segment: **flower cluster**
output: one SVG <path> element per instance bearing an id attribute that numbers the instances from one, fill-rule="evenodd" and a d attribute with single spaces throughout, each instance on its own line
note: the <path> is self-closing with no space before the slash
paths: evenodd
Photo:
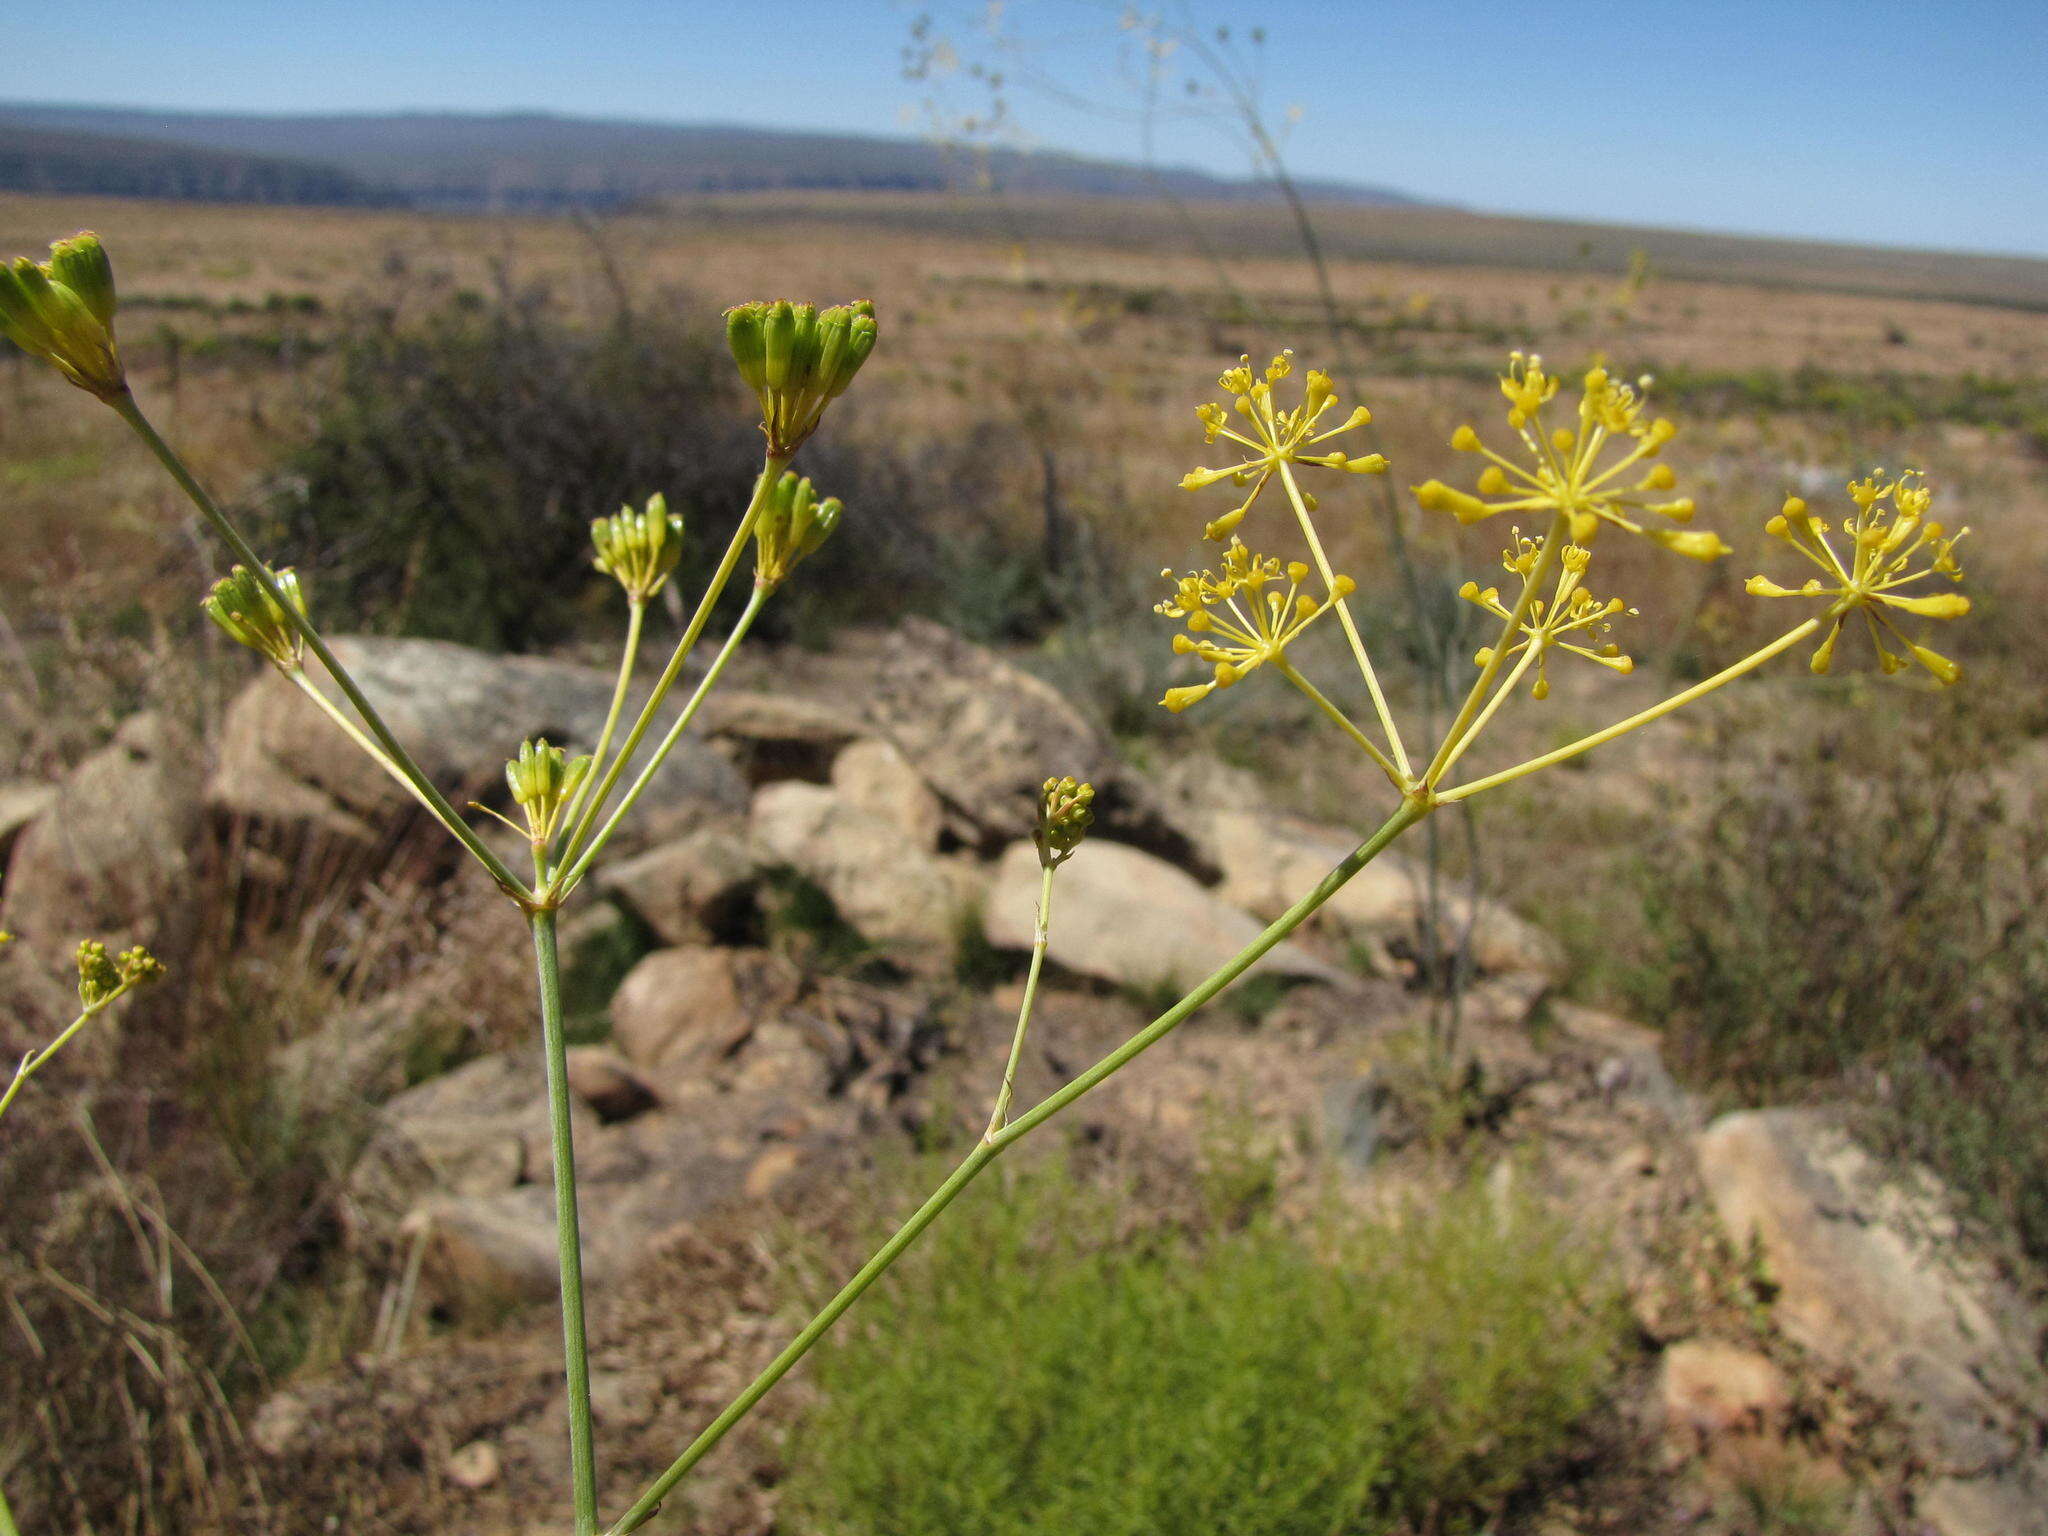
<path id="1" fill-rule="evenodd" d="M 1205 525 L 1204 536 L 1220 543 L 1238 526 L 1276 471 L 1286 465 L 1304 464 L 1352 473 L 1383 473 L 1387 460 L 1377 452 L 1353 458 L 1336 449 L 1318 454 L 1301 451 L 1371 422 L 1370 412 L 1361 404 L 1337 425 L 1319 432 L 1315 430 L 1338 399 L 1328 374 L 1312 369 L 1306 375 L 1301 403 L 1291 410 L 1281 410 L 1275 401 L 1274 386 L 1294 371 L 1290 352 L 1275 356 L 1260 378 L 1254 375 L 1248 355 L 1219 378 L 1219 385 L 1232 396 L 1232 407 L 1248 430 L 1235 430 L 1224 407 L 1212 402 L 1197 409 L 1208 443 L 1225 437 L 1249 451 L 1244 461 L 1220 468 L 1197 468 L 1183 477 L 1182 489 L 1199 489 L 1226 479 L 1249 492 L 1235 508 Z M 1314 509 L 1315 497 L 1304 496 L 1307 507 Z"/>
<path id="2" fill-rule="evenodd" d="M 200 605 L 210 620 L 236 642 L 256 651 L 286 672 L 296 671 L 303 663 L 304 636 L 284 609 L 249 568 L 236 564 L 228 575 L 216 581 Z M 272 583 L 302 619 L 309 613 L 299 578 L 288 566 L 271 573 Z"/>
<path id="3" fill-rule="evenodd" d="M 1542 412 L 1559 392 L 1560 378 L 1544 370 L 1540 356 L 1515 353 L 1501 382 L 1510 427 L 1521 439 L 1527 466 L 1487 447 L 1473 426 L 1461 426 L 1451 439 L 1454 450 L 1479 454 L 1491 462 L 1478 478 L 1476 496 L 1431 480 L 1414 488 L 1423 508 L 1450 512 L 1466 524 L 1506 512 L 1548 512 L 1562 517 L 1570 540 L 1588 546 L 1604 523 L 1620 528 L 1694 559 L 1712 560 L 1731 552 L 1715 533 L 1643 523 L 1645 515 L 1683 526 L 1695 515 L 1689 498 L 1664 498 L 1676 485 L 1671 467 L 1656 460 L 1678 429 L 1667 419 L 1644 417 L 1646 379 L 1635 386 L 1615 382 L 1604 367 L 1593 367 L 1583 377 L 1576 428 L 1559 425 L 1546 430 Z"/>
<path id="4" fill-rule="evenodd" d="M 631 602 L 643 603 L 661 590 L 680 559 L 684 524 L 681 517 L 668 511 L 665 497 L 658 492 L 650 496 L 642 512 L 626 506 L 614 515 L 594 519 L 591 525 L 595 568 L 617 579 Z"/>
<path id="5" fill-rule="evenodd" d="M 0 332 L 24 352 L 54 365 L 71 383 L 103 399 L 111 400 L 126 391 L 125 373 L 116 348 L 113 325 L 117 302 L 110 262 L 96 234 L 85 232 L 52 244 L 50 257 L 40 264 L 25 256 L 0 265 Z"/>
<path id="6" fill-rule="evenodd" d="M 1155 613 L 1186 621 L 1186 632 L 1174 636 L 1175 654 L 1194 656 L 1214 667 L 1209 683 L 1169 689 L 1161 703 L 1178 714 L 1219 687 L 1228 687 L 1267 661 L 1284 661 L 1285 648 L 1313 622 L 1356 587 L 1349 577 L 1337 576 L 1332 591 L 1320 600 L 1301 589 L 1311 570 L 1304 562 L 1282 563 L 1277 557 L 1256 555 L 1233 536 L 1219 573 L 1205 570 L 1176 577 L 1170 569 L 1161 574 L 1175 583 L 1173 596 L 1155 606 Z"/>
<path id="7" fill-rule="evenodd" d="M 517 758 L 507 763 L 506 776 L 513 800 L 525 813 L 529 838 L 538 848 L 551 838 L 561 818 L 564 807 L 571 803 L 593 767 L 593 758 L 586 755 L 572 758 L 542 738 L 522 743 Z"/>
<path id="8" fill-rule="evenodd" d="M 1822 572 L 1792 589 L 1760 575 L 1749 578 L 1747 591 L 1766 597 L 1824 597 L 1825 634 L 1810 663 L 1815 674 L 1827 673 L 1842 629 L 1856 611 L 1863 613 L 1883 671 L 1894 674 L 1916 661 L 1945 686 L 1960 679 L 1958 664 L 1898 632 L 1897 615 L 1943 620 L 1964 616 L 1971 604 L 1963 593 L 1907 590 L 1935 576 L 1962 579 L 1953 548 L 1969 529 L 1949 535 L 1942 523 L 1927 518 L 1933 494 L 1913 471 L 1887 482 L 1879 470 L 1847 487 L 1858 511 L 1838 527 L 1848 546 L 1840 552 L 1829 538 L 1830 525 L 1794 496 L 1766 525 L 1766 531 L 1791 546 Z M 1904 649 L 1902 655 L 1888 647 L 1887 638 Z"/>
<path id="9" fill-rule="evenodd" d="M 1078 782 L 1070 776 L 1047 779 L 1042 786 L 1037 827 L 1033 835 L 1041 863 L 1048 868 L 1056 867 L 1070 857 L 1083 840 L 1094 819 L 1093 803 L 1096 794 L 1092 784 Z"/>
<path id="10" fill-rule="evenodd" d="M 757 552 L 756 585 L 771 588 L 781 583 L 800 561 L 816 551 L 837 528 L 844 507 L 837 497 L 816 501 L 811 480 L 785 472 L 767 493 L 754 526 Z"/>
<path id="11" fill-rule="evenodd" d="M 874 305 L 867 299 L 820 310 L 810 304 L 785 301 L 744 303 L 726 312 L 729 345 L 743 378 L 756 395 L 771 456 L 786 462 L 814 431 L 828 403 L 843 393 L 873 350 L 878 334 Z"/>
<path id="12" fill-rule="evenodd" d="M 1517 636 L 1501 654 L 1511 658 L 1534 647 L 1532 696 L 1540 700 L 1548 697 L 1547 658 L 1553 648 L 1566 650 L 1623 674 L 1633 671 L 1633 660 L 1606 638 L 1615 616 L 1636 614 L 1618 598 L 1597 599 L 1582 585 L 1591 554 L 1584 546 L 1566 544 L 1558 558 L 1559 574 L 1551 597 L 1534 596 L 1519 621 L 1494 586 L 1483 589 L 1468 580 L 1459 590 L 1460 597 L 1517 629 Z M 1535 578 L 1541 546 L 1514 530 L 1515 545 L 1503 553 L 1503 567 L 1526 583 Z M 1484 668 L 1495 659 L 1496 649 L 1490 646 L 1478 651 L 1474 663 Z"/>
<path id="13" fill-rule="evenodd" d="M 76 957 L 79 976 L 78 992 L 82 1005 L 89 1010 L 96 1009 L 134 987 L 146 984 L 160 978 L 166 968 L 144 948 L 138 946 L 111 957 L 103 942 L 88 939 L 80 944 Z"/>

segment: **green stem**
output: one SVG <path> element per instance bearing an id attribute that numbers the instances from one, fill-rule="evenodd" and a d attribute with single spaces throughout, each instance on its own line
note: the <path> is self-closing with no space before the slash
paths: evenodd
<path id="1" fill-rule="evenodd" d="M 1005 1126 L 1049 940 L 1050 912 L 1055 865 L 1048 861 L 1043 864 L 1040 895 L 1031 956 L 1012 1044 L 997 1098 L 984 1140 L 990 1140 Z"/>
<path id="2" fill-rule="evenodd" d="M 1303 675 L 1283 655 L 1275 657 L 1275 665 L 1284 677 L 1298 689 L 1361 748 L 1376 766 L 1386 773 L 1396 789 L 1405 792 L 1410 780 L 1348 716 Z"/>
<path id="3" fill-rule="evenodd" d="M 21 1060 L 6 1090 L 0 1093 L 0 1117 L 4 1115 L 28 1080 L 77 1035 L 85 1025 L 129 990 L 129 984 L 122 984 L 98 1003 L 87 1008 L 45 1047 L 30 1050 Z"/>
<path id="4" fill-rule="evenodd" d="M 296 667 L 285 673 L 314 704 L 366 754 L 403 788 L 419 804 L 431 814 L 434 808 L 424 797 L 414 783 L 383 750 L 381 746 L 317 687 L 302 667 Z"/>
<path id="5" fill-rule="evenodd" d="M 1802 623 L 1736 664 L 1636 714 L 1557 749 L 1491 775 L 1464 783 L 1437 796 L 1438 803 L 1450 803 L 1462 800 L 1579 755 L 1653 721 L 1756 669 L 1818 630 L 1825 620 L 1818 616 Z"/>
<path id="6" fill-rule="evenodd" d="M 594 787 L 598 773 L 605 765 L 611 742 L 629 690 L 641 640 L 645 609 L 645 599 L 628 594 L 629 622 L 614 691 L 605 721 L 592 756 L 592 768 L 563 812 L 562 825 L 572 828 L 578 824 L 581 811 Z"/>
<path id="7" fill-rule="evenodd" d="M 999 1144 L 979 1142 L 958 1167 L 837 1294 L 612 1526 L 607 1536 L 625 1536 L 651 1517 L 671 1490 L 754 1407 L 921 1234 L 999 1153 Z"/>
<path id="8" fill-rule="evenodd" d="M 0 1491 L 0 1536 L 19 1536 L 18 1530 L 3 1491 Z"/>
<path id="9" fill-rule="evenodd" d="M 676 719 L 610 817 L 566 870 L 550 886 L 550 893 L 557 901 L 574 888 L 665 762 L 740 645 L 772 589 L 756 585 L 737 623 Z M 622 759 L 630 748 L 621 750 Z"/>
<path id="10" fill-rule="evenodd" d="M 576 1536 L 596 1536 L 597 1512 L 581 1252 L 569 1086 L 567 1078 L 555 912 L 549 908 L 529 914 L 538 975 L 553 1163 L 572 1481 Z"/>
<path id="11" fill-rule="evenodd" d="M 126 390 L 107 402 L 138 435 L 290 622 L 336 682 L 383 749 L 435 817 L 517 901 L 532 893 L 466 824 L 409 755 L 306 616 L 280 591 L 267 565 L 193 475 L 173 448 L 158 434 Z"/>
<path id="12" fill-rule="evenodd" d="M 1376 831 L 1244 949 L 1139 1034 L 991 1138 L 980 1141 L 952 1173 L 844 1287 L 610 1528 L 607 1536 L 626 1536 L 651 1517 L 671 1490 L 768 1393 L 997 1155 L 1150 1048 L 1285 939 L 1352 877 L 1430 809 L 1428 802 L 1405 799 L 1400 808 Z"/>
<path id="13" fill-rule="evenodd" d="M 673 687 L 734 570 L 769 493 L 788 461 L 770 454 L 766 461 L 741 521 L 671 657 L 616 755 L 563 845 L 558 865 L 577 862 L 582 846 L 668 694 Z"/>

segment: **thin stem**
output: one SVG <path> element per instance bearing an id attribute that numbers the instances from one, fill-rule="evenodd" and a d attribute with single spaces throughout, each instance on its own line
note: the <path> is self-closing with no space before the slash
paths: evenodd
<path id="1" fill-rule="evenodd" d="M 608 820 L 549 888 L 557 900 L 572 890 L 665 762 L 746 635 L 772 589 L 756 585 L 750 595 L 748 604 L 684 707 Z"/>
<path id="2" fill-rule="evenodd" d="M 630 686 L 641 641 L 645 610 L 645 599 L 628 594 L 629 622 L 614 690 L 603 727 L 592 755 L 592 768 L 562 813 L 562 825 L 566 828 L 576 827 L 582 809 L 595 785 L 598 772 L 605 766 L 609 750 Z"/>
<path id="3" fill-rule="evenodd" d="M 1043 865 L 1036 925 L 1028 971 L 1013 1040 L 998 1095 L 984 1140 L 990 1140 L 1005 1126 L 1049 940 L 1050 913 L 1055 866 L 1049 861 Z"/>
<path id="4" fill-rule="evenodd" d="M 546 908 L 529 914 L 538 977 L 553 1165 L 573 1498 L 576 1536 L 596 1536 L 597 1514 L 588 1361 L 570 1096 L 567 1074 L 555 912 Z"/>
<path id="5" fill-rule="evenodd" d="M 368 756 L 389 775 L 419 804 L 438 818 L 433 806 L 376 741 L 351 719 L 313 683 L 303 668 L 298 666 L 285 673 L 307 697 Z"/>
<path id="6" fill-rule="evenodd" d="M 267 565 L 222 511 L 177 454 L 146 419 L 130 392 L 124 391 L 106 402 L 132 428 L 252 575 L 322 663 L 382 747 L 386 757 L 403 774 L 423 803 L 509 894 L 522 900 L 532 893 L 461 818 L 397 740 L 363 692 L 309 620 L 279 589 Z"/>
<path id="7" fill-rule="evenodd" d="M 1533 638 L 1524 648 L 1515 665 L 1500 683 L 1460 738 L 1443 758 L 1441 772 L 1447 772 L 1479 736 L 1494 715 L 1519 685 L 1523 678 L 1542 653 L 1542 646 Z"/>
<path id="8" fill-rule="evenodd" d="M 30 1049 L 19 1062 L 13 1077 L 4 1092 L 0 1092 L 0 1117 L 4 1115 L 26 1082 L 69 1042 L 88 1022 L 130 990 L 132 983 L 123 983 L 99 1002 L 86 1008 L 46 1046 Z"/>
<path id="9" fill-rule="evenodd" d="M 743 517 L 673 653 L 620 748 L 562 846 L 560 864 L 575 861 L 624 770 L 633 757 L 684 666 L 734 570 L 771 488 L 788 462 L 771 454 L 766 460 Z"/>
<path id="10" fill-rule="evenodd" d="M 1405 791 L 1410 782 L 1384 754 L 1345 713 L 1281 656 L 1274 659 L 1279 671 L 1352 739 L 1389 778 L 1397 789 Z"/>
<path id="11" fill-rule="evenodd" d="M 1433 787 L 1440 779 L 1451 755 L 1489 693 L 1505 662 L 1510 647 L 1536 601 L 1540 589 L 1560 555 L 1567 518 L 1561 510 L 1554 517 L 1535 564 L 1524 583 L 1522 591 L 1497 640 L 1424 775 L 1424 784 Z"/>
<path id="12" fill-rule="evenodd" d="M 1398 728 L 1344 597 L 1334 597 L 1335 575 L 1325 553 L 1289 464 L 1283 460 L 1279 467 L 1283 484 L 1289 497 L 1319 573 L 1327 588 L 1331 589 L 1337 614 L 1369 692 L 1398 771 L 1397 784 L 1403 786 L 1409 781 L 1410 767 Z"/>
<path id="13" fill-rule="evenodd" d="M 1244 949 L 1138 1035 L 989 1139 L 984 1139 L 841 1290 L 609 1529 L 608 1536 L 627 1536 L 655 1513 L 663 1499 L 825 1334 L 879 1276 L 902 1255 L 975 1177 L 1003 1150 L 1099 1084 L 1165 1036 L 1294 931 L 1352 877 L 1430 809 L 1425 802 L 1405 799 L 1400 808 L 1374 833 Z"/>
<path id="14" fill-rule="evenodd" d="M 1584 753 L 1638 727 L 1651 722 L 1756 669 L 1816 631 L 1825 621 L 1823 616 L 1807 620 L 1742 661 L 1626 719 L 1555 750 L 1505 770 L 1467 783 L 1437 795 L 1439 803 L 1456 802 Z"/>

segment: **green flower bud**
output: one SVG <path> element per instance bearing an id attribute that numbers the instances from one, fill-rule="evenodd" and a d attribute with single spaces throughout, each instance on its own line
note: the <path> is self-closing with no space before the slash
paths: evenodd
<path id="1" fill-rule="evenodd" d="M 811 481 L 785 472 L 770 491 L 754 525 L 757 548 L 756 585 L 773 588 L 784 581 L 797 564 L 820 547 L 837 527 L 844 507 L 836 497 L 816 502 Z"/>
<path id="2" fill-rule="evenodd" d="M 1047 779 L 1042 788 L 1038 826 L 1033 836 L 1041 861 L 1046 867 L 1055 867 L 1066 860 L 1081 843 L 1094 819 L 1092 807 L 1095 791 L 1091 784 L 1079 783 L 1071 777 Z"/>
<path id="3" fill-rule="evenodd" d="M 538 845 L 552 836 L 562 810 L 573 798 L 592 768 L 593 760 L 588 754 L 572 758 L 542 738 L 522 743 L 518 756 L 507 764 L 506 777 L 514 800 L 525 812 L 530 837 Z"/>
<path id="4" fill-rule="evenodd" d="M 125 990 L 154 981 L 164 973 L 164 967 L 141 946 L 134 947 L 115 958 L 109 956 L 105 944 L 96 940 L 85 940 L 78 947 L 79 994 L 82 1004 L 89 1009 L 100 1007 Z"/>
<path id="5" fill-rule="evenodd" d="M 210 619 L 234 640 L 262 654 L 281 669 L 292 672 L 302 664 L 304 642 L 301 633 L 250 570 L 237 564 L 229 575 L 218 580 L 200 606 Z M 301 617 L 309 613 L 299 580 L 290 567 L 272 573 L 272 580 Z"/>
<path id="6" fill-rule="evenodd" d="M 810 304 L 784 301 L 747 303 L 726 311 L 728 342 L 743 379 L 756 394 L 771 455 L 787 460 L 815 429 L 826 405 L 844 392 L 874 347 L 877 331 L 873 303 L 865 300 L 820 311 Z"/>
<path id="7" fill-rule="evenodd" d="M 107 400 L 125 392 L 125 377 L 112 331 L 117 297 L 110 263 L 97 236 L 86 232 L 52 245 L 50 260 L 39 264 L 25 257 L 0 265 L 0 332 L 23 351 L 52 364 L 73 384 Z"/>
<path id="8" fill-rule="evenodd" d="M 610 517 L 594 519 L 591 528 L 596 568 L 616 578 L 632 601 L 643 602 L 659 591 L 676 567 L 682 550 L 683 519 L 668 512 L 664 495 L 657 493 L 648 498 L 645 510 L 637 513 L 629 505 Z"/>

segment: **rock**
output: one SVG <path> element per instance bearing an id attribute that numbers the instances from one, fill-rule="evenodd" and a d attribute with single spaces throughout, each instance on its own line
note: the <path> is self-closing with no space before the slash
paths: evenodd
<path id="1" fill-rule="evenodd" d="M 1215 862 L 1194 833 L 1169 815 L 1156 790 L 1120 760 L 1110 739 L 1051 686 L 941 625 L 915 618 L 903 621 L 890 637 L 875 671 L 876 693 L 869 713 L 948 805 L 977 830 L 988 854 L 1034 830 L 1041 784 L 1050 776 L 1068 775 L 1095 783 L 1097 832 L 1142 847 L 1206 879 L 1215 877 Z"/>
<path id="2" fill-rule="evenodd" d="M 503 765 L 525 738 L 544 735 L 556 744 L 589 748 L 601 730 L 616 678 L 607 672 L 540 658 L 496 656 L 445 642 L 348 637 L 332 642 L 334 651 L 423 770 L 453 798 L 503 798 Z M 404 789 L 376 767 L 286 679 L 268 669 L 229 705 L 208 799 L 217 810 L 263 821 L 305 823 L 355 837 L 412 805 Z M 725 758 L 702 740 L 686 736 L 664 764 L 635 813 L 638 837 L 674 837 L 745 804 L 745 785 Z M 655 740 L 679 704 L 673 699 L 649 736 Z"/>
<path id="3" fill-rule="evenodd" d="M 1055 881 L 1048 959 L 1065 970 L 1118 985 L 1149 989 L 1165 985 L 1180 989 L 1194 985 L 1258 936 L 1262 925 L 1166 861 L 1129 845 L 1092 837 L 1061 869 Z M 1035 845 L 1022 840 L 1003 854 L 986 907 L 987 937 L 1000 948 L 1029 949 L 1033 942 L 1041 880 Z M 1286 941 L 1262 958 L 1249 972 L 1342 984 L 1349 979 L 1343 972 Z"/>
<path id="4" fill-rule="evenodd" d="M 193 848 L 201 827 L 201 769 L 199 748 L 185 733 L 158 714 L 144 712 L 124 722 L 108 746 L 82 760 L 15 841 L 0 904 L 0 925 L 45 953 L 67 961 L 80 938 L 101 938 L 111 948 L 143 942 L 173 961 L 187 939 L 195 905 L 190 896 Z"/>
<path id="5" fill-rule="evenodd" d="M 16 840 L 24 828 L 57 798 L 57 786 L 36 781 L 0 784 L 0 872 L 4 870 Z"/>
<path id="6" fill-rule="evenodd" d="M 629 1119 L 658 1105 L 658 1095 L 619 1052 L 606 1046 L 587 1045 L 568 1048 L 566 1055 L 567 1078 L 571 1091 L 606 1123 Z"/>
<path id="7" fill-rule="evenodd" d="M 1279 916 L 1354 850 L 1364 835 L 1274 814 L 1224 810 L 1206 817 L 1206 842 L 1223 868 L 1217 894 L 1265 921 Z M 1393 974 L 1392 950 L 1414 948 L 1428 897 L 1423 865 L 1390 849 L 1353 876 L 1306 926 L 1342 936 L 1382 974 Z M 1482 972 L 1535 971 L 1554 978 L 1563 972 L 1562 955 L 1557 942 L 1494 901 L 1480 899 L 1470 937 L 1473 964 Z M 1439 907 L 1451 941 L 1461 934 L 1475 909 L 1468 896 L 1452 882 L 1440 889 Z"/>
<path id="8" fill-rule="evenodd" d="M 840 916 L 868 941 L 895 949 L 908 959 L 926 964 L 949 963 L 966 919 L 980 897 L 980 882 L 970 865 L 922 851 L 892 822 L 853 805 L 833 789 L 793 781 L 767 785 L 756 794 L 750 826 L 762 850 L 795 870 L 829 895 Z"/>
<path id="9" fill-rule="evenodd" d="M 2034 1354 L 2037 1335 L 2019 1298 L 1989 1265 L 1968 1255 L 1938 1182 L 1926 1174 L 1888 1177 L 1826 1114 L 1807 1110 L 1764 1110 L 1724 1115 L 1696 1138 L 1700 1171 L 1718 1214 L 1738 1248 L 1755 1242 L 1777 1291 L 1772 1317 L 1790 1340 L 1896 1412 L 1928 1470 L 1930 1488 L 1921 1508 L 1942 1536 L 1998 1531 L 2003 1536 L 2048 1534 L 2048 1457 L 2041 1444 L 2043 1388 Z"/>
<path id="10" fill-rule="evenodd" d="M 721 826 L 705 826 L 674 842 L 665 842 L 623 862 L 599 865 L 593 877 L 595 890 L 619 900 L 666 945 L 740 941 L 754 924 L 754 892 L 767 865 L 750 838 Z"/>
<path id="11" fill-rule="evenodd" d="M 720 687 L 708 696 L 697 717 L 696 728 L 706 737 L 726 747 L 750 786 L 786 779 L 824 782 L 840 750 L 868 732 L 860 720 L 823 703 L 790 695 Z"/>
<path id="12" fill-rule="evenodd" d="M 428 1197 L 413 1209 L 399 1229 L 401 1242 L 418 1245 L 421 1294 L 456 1315 L 485 1319 L 501 1313 L 509 1303 L 545 1301 L 559 1293 L 559 1273 L 552 1190 L 546 1185 L 528 1184 L 487 1197 Z"/>
<path id="13" fill-rule="evenodd" d="M 466 1444 L 449 1455 L 444 1470 L 449 1482 L 465 1490 L 476 1491 L 486 1488 L 497 1482 L 502 1472 L 502 1458 L 496 1446 L 488 1440 L 477 1440 Z"/>
<path id="14" fill-rule="evenodd" d="M 1725 1341 L 1694 1338 L 1673 1344 L 1663 1354 L 1659 1374 L 1659 1397 L 1667 1434 L 1702 1443 L 1741 1433 L 1760 1433 L 1782 1428 L 1792 1410 L 1791 1390 L 1783 1372 L 1767 1357 L 1754 1350 Z"/>
<path id="15" fill-rule="evenodd" d="M 870 738 L 850 743 L 832 762 L 830 781 L 834 790 L 851 806 L 896 828 L 909 845 L 925 853 L 937 848 L 944 819 L 943 806 L 923 777 L 898 748 L 888 741 Z"/>
<path id="16" fill-rule="evenodd" d="M 658 951 L 643 958 L 619 986 L 611 1007 L 614 1041 L 624 1056 L 666 1098 L 677 1099 L 724 1069 L 764 1018 L 795 1001 L 799 978 L 785 962 L 765 951 L 685 946 Z"/>

